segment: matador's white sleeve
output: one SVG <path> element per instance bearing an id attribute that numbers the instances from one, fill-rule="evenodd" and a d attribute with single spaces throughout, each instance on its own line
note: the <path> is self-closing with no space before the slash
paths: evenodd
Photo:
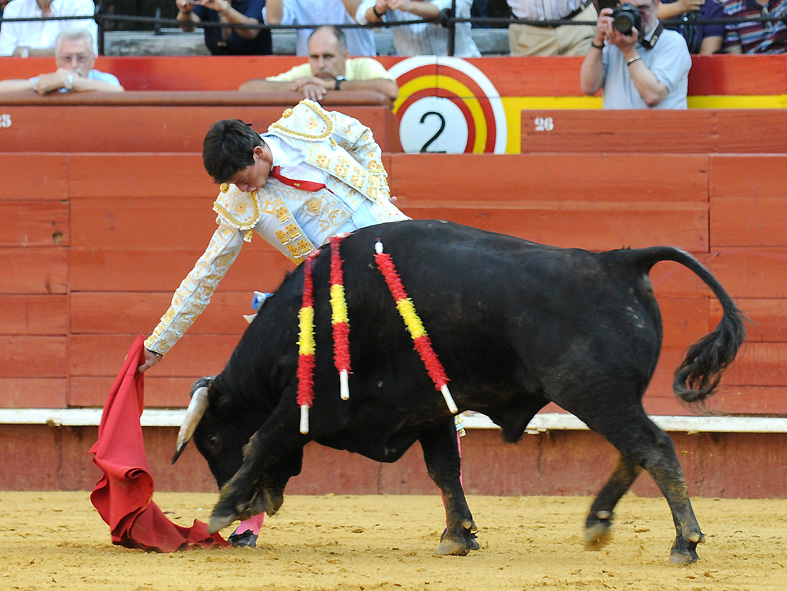
<path id="1" fill-rule="evenodd" d="M 239 230 L 225 223 L 221 223 L 213 235 L 205 252 L 174 294 L 170 307 L 152 334 L 145 342 L 145 347 L 152 351 L 165 355 L 183 335 L 207 306 L 217 286 L 240 252 L 243 242 L 243 235 Z"/>

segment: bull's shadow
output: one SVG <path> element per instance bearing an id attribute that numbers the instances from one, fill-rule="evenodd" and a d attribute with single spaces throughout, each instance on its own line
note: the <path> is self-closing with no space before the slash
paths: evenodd
<path id="1" fill-rule="evenodd" d="M 546 246 L 441 221 L 407 221 L 363 228 L 343 240 L 341 247 L 350 336 L 350 400 L 342 400 L 333 354 L 329 247 L 313 259 L 314 311 L 314 400 L 307 434 L 301 433 L 298 398 L 299 320 L 304 284 L 304 264 L 294 271 L 262 308 L 219 375 L 196 381 L 178 455 L 191 434 L 222 490 L 209 525 L 213 531 L 263 511 L 272 514 L 279 510 L 288 479 L 300 472 L 304 444 L 311 441 L 385 462 L 397 461 L 416 440 L 421 444 L 428 473 L 444 495 L 447 526 L 437 552 L 461 555 L 476 547 L 475 526 L 460 483 L 460 463 L 453 418 L 426 369 L 374 258 L 377 239 L 389 253 L 449 379 L 457 409 L 482 412 L 500 426 L 506 442 L 518 442 L 535 413 L 552 401 L 605 437 L 621 453 L 616 468 L 592 504 L 585 523 L 587 547 L 600 549 L 610 538 L 614 507 L 643 469 L 650 473 L 669 503 L 677 531 L 669 560 L 676 563 L 694 562 L 703 535 L 692 510 L 684 478 L 670 438 L 646 416 L 641 400 L 655 369 L 662 343 L 661 317 L 647 273 L 659 261 L 677 261 L 704 281 L 723 306 L 723 317 L 714 331 L 691 346 L 675 375 L 674 391 L 683 402 L 698 402 L 713 394 L 724 369 L 732 362 L 744 338 L 742 315 L 717 280 L 692 256 L 676 248 L 662 246 L 597 253 Z"/>

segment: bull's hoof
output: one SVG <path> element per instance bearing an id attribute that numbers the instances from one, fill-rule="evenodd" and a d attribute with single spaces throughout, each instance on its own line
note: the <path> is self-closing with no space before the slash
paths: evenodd
<path id="1" fill-rule="evenodd" d="M 612 513 L 607 511 L 600 511 L 592 514 L 586 519 L 585 536 L 585 549 L 593 551 L 597 551 L 604 547 L 612 539 Z"/>
<path id="2" fill-rule="evenodd" d="M 686 565 L 694 563 L 698 560 L 698 555 L 696 549 L 697 544 L 704 542 L 705 538 L 704 534 L 696 533 L 691 535 L 686 539 L 677 538 L 672 548 L 669 563 L 677 565 Z"/>
<path id="3" fill-rule="evenodd" d="M 234 547 L 245 547 L 256 548 L 256 543 L 258 536 L 248 529 L 242 533 L 234 533 L 229 536 L 228 540 L 232 545 Z"/>
<path id="4" fill-rule="evenodd" d="M 212 516 L 208 525 L 208 533 L 213 533 L 221 530 L 231 525 L 239 517 L 235 515 L 218 515 L 214 512 Z"/>
<path id="5" fill-rule="evenodd" d="M 442 556 L 446 555 L 461 556 L 465 556 L 471 551 L 476 551 L 481 549 L 475 533 L 468 533 L 465 537 L 463 541 L 459 541 L 447 538 L 447 530 L 444 530 L 441 536 L 441 542 L 434 554 Z"/>

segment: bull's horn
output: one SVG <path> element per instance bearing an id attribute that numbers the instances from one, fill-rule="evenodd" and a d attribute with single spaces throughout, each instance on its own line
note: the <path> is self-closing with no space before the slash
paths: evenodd
<path id="1" fill-rule="evenodd" d="M 207 387 L 203 386 L 196 390 L 192 396 L 190 403 L 186 411 L 183 424 L 180 428 L 176 445 L 176 451 L 171 462 L 173 464 L 177 461 L 188 443 L 208 406 L 208 391 Z"/>

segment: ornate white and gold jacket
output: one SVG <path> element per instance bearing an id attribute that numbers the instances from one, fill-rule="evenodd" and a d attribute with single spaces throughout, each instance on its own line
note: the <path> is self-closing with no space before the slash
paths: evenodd
<path id="1" fill-rule="evenodd" d="M 302 262 L 309 254 L 336 234 L 372 224 L 407 219 L 390 201 L 386 173 L 381 161 L 381 152 L 369 129 L 356 120 L 340 113 L 324 111 L 316 102 L 305 99 L 293 109 L 287 109 L 281 119 L 272 124 L 263 136 L 298 157 L 324 180 L 325 188 L 315 191 L 305 191 L 270 178 L 265 186 L 257 192 L 245 193 L 233 185 L 223 186 L 214 206 L 219 224 L 205 252 L 174 294 L 170 307 L 145 343 L 147 348 L 163 355 L 168 352 L 207 306 L 218 284 L 238 255 L 244 241 L 250 241 L 255 231 L 296 264 Z M 284 153 L 281 149 L 275 149 L 273 154 Z"/>

